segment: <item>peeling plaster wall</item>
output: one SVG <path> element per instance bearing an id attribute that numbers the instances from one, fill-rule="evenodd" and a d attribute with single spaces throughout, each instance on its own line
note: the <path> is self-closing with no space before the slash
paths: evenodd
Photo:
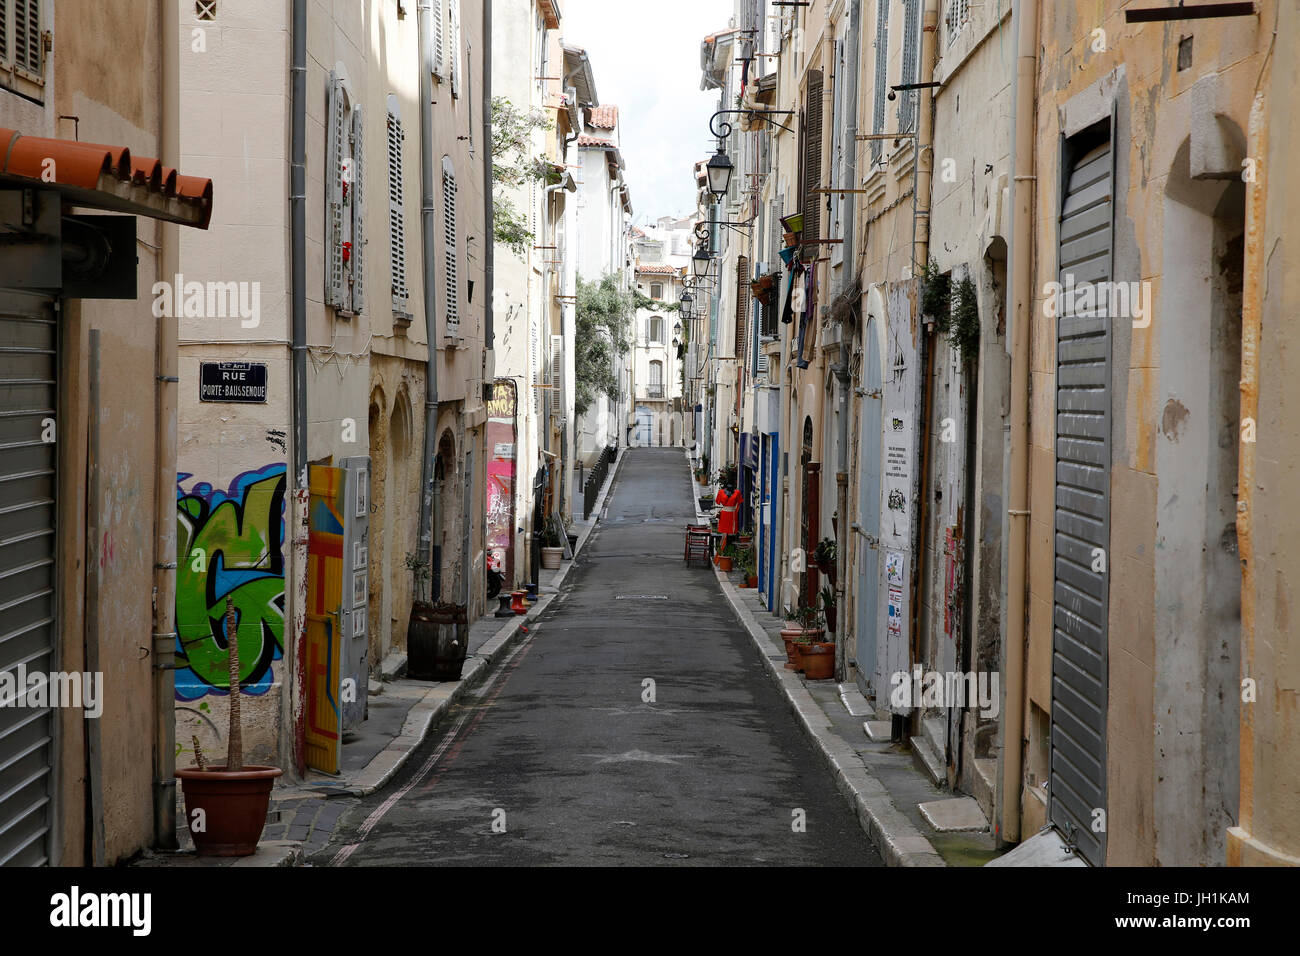
<path id="1" fill-rule="evenodd" d="M 1028 710 L 1051 708 L 1055 332 L 1042 310 L 1042 287 L 1056 278 L 1056 223 L 1060 199 L 1060 138 L 1110 114 L 1109 100 L 1116 102 L 1114 281 L 1149 281 L 1154 305 L 1151 326 L 1135 328 L 1126 320 L 1113 323 L 1112 382 L 1111 540 L 1107 563 L 1109 580 L 1109 694 L 1106 727 L 1108 864 L 1217 863 L 1216 816 L 1190 827 L 1177 806 L 1155 802 L 1158 789 L 1224 787 L 1219 767 L 1231 758 L 1231 746 L 1185 706 L 1188 693 L 1203 694 L 1195 674 L 1232 674 L 1235 665 L 1199 642 L 1173 643 L 1180 611 L 1178 591 L 1189 551 L 1160 548 L 1159 541 L 1174 533 L 1193 549 L 1220 547 L 1218 535 L 1207 535 L 1205 508 L 1168 506 L 1162 519 L 1160 500 L 1171 503 L 1176 464 L 1162 467 L 1160 425 L 1168 398 L 1178 398 L 1194 417 L 1196 400 L 1181 395 L 1205 391 L 1194 370 L 1205 358 L 1189 346 L 1167 285 L 1191 251 L 1170 237 L 1175 227 L 1166 214 L 1165 184 L 1189 135 L 1206 135 L 1206 104 L 1244 130 L 1276 7 L 1262 2 L 1257 18 L 1126 26 L 1119 1 L 1084 10 L 1072 4 L 1045 4 L 1041 13 L 1037 147 L 1035 318 L 1031 336 L 1031 495 Z M 1205 739 L 1184 756 L 1171 758 L 1162 734 L 1171 713 Z M 1176 71 L 1179 39 L 1193 36 L 1192 68 Z M 1042 722 L 1029 719 L 1031 754 L 1044 746 Z M 1191 93 L 1198 80 L 1217 74 L 1213 96 Z M 1097 28 L 1106 30 L 1106 50 L 1093 50 Z M 1187 420 L 1188 434 L 1208 426 Z M 1023 827 L 1034 822 L 1026 810 Z"/>

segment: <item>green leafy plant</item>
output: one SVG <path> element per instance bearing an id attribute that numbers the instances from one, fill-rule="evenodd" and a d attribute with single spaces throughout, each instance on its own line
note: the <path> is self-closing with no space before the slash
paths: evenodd
<path id="1" fill-rule="evenodd" d="M 803 632 L 800 639 L 804 642 L 810 642 L 812 638 L 810 632 L 822 628 L 823 618 L 819 600 L 814 599 L 814 603 L 810 605 L 802 601 L 792 614 L 791 619 L 798 624 Z"/>
<path id="2" fill-rule="evenodd" d="M 493 214 L 493 236 L 495 241 L 508 247 L 521 258 L 526 255 L 534 237 L 526 213 L 519 210 L 506 190 L 517 188 L 532 179 L 550 185 L 559 181 L 560 174 L 552 164 L 540 158 L 530 158 L 533 134 L 538 131 L 552 129 L 554 124 L 545 113 L 535 110 L 526 112 L 515 107 L 508 98 L 499 96 L 492 100 Z"/>
<path id="3" fill-rule="evenodd" d="M 404 559 L 405 567 L 412 572 L 416 590 L 416 602 L 421 604 L 428 603 L 428 587 L 431 576 L 431 570 L 430 561 L 417 552 L 407 552 Z"/>
<path id="4" fill-rule="evenodd" d="M 736 568 L 747 578 L 755 574 L 757 565 L 755 549 L 751 546 L 738 546 L 736 557 Z"/>
<path id="5" fill-rule="evenodd" d="M 953 295 L 952 318 L 946 331 L 950 342 L 959 352 L 963 360 L 970 360 L 978 355 L 981 330 L 976 286 L 970 277 L 966 276 L 959 282 Z"/>
<path id="6" fill-rule="evenodd" d="M 829 565 L 835 562 L 837 558 L 837 545 L 833 538 L 826 537 L 819 542 L 814 550 L 814 559 L 819 566 Z"/>
<path id="7" fill-rule="evenodd" d="M 555 528 L 554 524 L 548 523 L 541 533 L 542 547 L 559 548 L 563 546 L 559 531 Z"/>
<path id="8" fill-rule="evenodd" d="M 716 477 L 719 485 L 724 488 L 736 488 L 737 470 L 736 464 L 726 464 L 718 472 Z"/>
<path id="9" fill-rule="evenodd" d="M 828 584 L 821 587 L 820 594 L 820 599 L 821 607 L 827 609 L 833 609 L 836 605 L 836 596 L 833 588 Z"/>
<path id="10" fill-rule="evenodd" d="M 921 313 L 932 318 L 940 332 L 946 332 L 951 312 L 951 280 L 949 274 L 941 272 L 936 259 L 931 258 L 923 270 L 920 294 Z"/>
<path id="11" fill-rule="evenodd" d="M 580 415 L 586 412 L 599 394 L 615 400 L 619 393 L 619 382 L 615 369 L 615 359 L 626 354 L 630 346 L 628 333 L 635 300 L 629 291 L 621 288 L 616 277 L 611 274 L 594 283 L 577 277 L 575 340 L 575 413 Z"/>

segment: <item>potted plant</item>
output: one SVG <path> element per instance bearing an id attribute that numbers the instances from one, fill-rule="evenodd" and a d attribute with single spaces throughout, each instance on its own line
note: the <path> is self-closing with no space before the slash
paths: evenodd
<path id="1" fill-rule="evenodd" d="M 824 573 L 828 576 L 833 584 L 836 580 L 837 548 L 836 542 L 832 538 L 826 537 L 817 544 L 813 556 L 813 563 Z"/>
<path id="2" fill-rule="evenodd" d="M 729 573 L 733 568 L 733 564 L 737 556 L 737 546 L 733 543 L 726 546 L 717 556 L 717 560 L 716 564 L 719 570 Z"/>
<path id="3" fill-rule="evenodd" d="M 230 691 L 226 762 L 224 766 L 208 767 L 195 737 L 195 766 L 175 770 L 175 776 L 181 780 L 186 816 L 198 856 L 248 856 L 255 852 L 265 825 L 272 786 L 282 773 L 281 768 L 243 764 L 240 664 L 235 610 L 232 596 L 227 595 L 225 625 L 228 648 Z"/>
<path id="4" fill-rule="evenodd" d="M 798 664 L 797 669 L 802 671 L 808 680 L 819 680 L 831 678 L 834 672 L 834 642 L 818 640 L 826 633 L 822 626 L 822 613 L 819 601 L 810 606 L 801 606 L 796 612 L 796 619 L 802 631 L 797 643 Z"/>
<path id="5" fill-rule="evenodd" d="M 542 568 L 550 570 L 556 570 L 560 569 L 563 552 L 563 548 L 560 536 L 551 523 L 548 523 L 542 532 L 541 563 Z"/>
<path id="6" fill-rule="evenodd" d="M 746 547 L 742 545 L 737 550 L 736 567 L 741 573 L 743 579 L 740 588 L 752 588 L 757 586 L 756 565 L 756 555 L 753 547 Z"/>
<path id="7" fill-rule="evenodd" d="M 822 586 L 820 593 L 821 604 L 824 614 L 828 631 L 833 635 L 836 633 L 837 611 L 836 595 L 832 585 L 827 584 Z"/>
<path id="8" fill-rule="evenodd" d="M 821 615 L 816 603 L 810 606 L 802 602 L 793 610 L 788 609 L 785 624 L 780 633 L 785 644 L 788 660 L 785 668 L 793 670 L 802 670 L 801 653 L 803 647 L 809 645 L 823 633 L 820 627 Z"/>
<path id="9" fill-rule="evenodd" d="M 726 464 L 717 472 L 717 482 L 721 488 L 736 488 L 737 468 L 735 464 Z"/>

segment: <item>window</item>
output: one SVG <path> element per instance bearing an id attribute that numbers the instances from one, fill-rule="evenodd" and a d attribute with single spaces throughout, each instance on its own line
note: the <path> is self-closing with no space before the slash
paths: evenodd
<path id="1" fill-rule="evenodd" d="M 327 240 L 325 271 L 325 302 L 345 316 L 360 313 L 364 307 L 364 182 L 363 117 L 361 108 L 355 105 L 348 83 L 335 72 L 331 72 L 327 108 L 326 226 Z"/>
<path id="2" fill-rule="evenodd" d="M 402 163 L 404 132 L 398 111 L 398 103 L 395 95 L 390 94 L 388 98 L 387 158 L 388 167 L 390 245 L 390 271 L 392 283 L 392 307 L 394 312 L 405 316 L 409 311 L 409 291 L 407 286 L 405 220 L 403 169 Z"/>
<path id="3" fill-rule="evenodd" d="M 648 398 L 664 398 L 663 362 L 655 360 L 650 362 L 649 367 L 649 375 Z"/>
<path id="4" fill-rule="evenodd" d="M 445 336 L 456 338 L 459 334 L 459 285 L 458 281 L 456 183 L 454 166 L 449 156 L 443 156 L 443 213 L 444 235 L 444 282 Z"/>
<path id="5" fill-rule="evenodd" d="M 41 0 L 0 0 L 0 86 L 39 99 L 44 85 L 44 51 L 42 35 Z"/>
<path id="6" fill-rule="evenodd" d="M 945 18 L 948 44 L 953 43 L 969 20 L 969 0 L 948 0 Z"/>
<path id="7" fill-rule="evenodd" d="M 888 24 L 887 20 L 889 0 L 877 0 L 877 18 L 875 40 L 875 69 L 872 132 L 876 134 L 884 132 L 884 119 L 885 115 L 888 39 Z M 880 160 L 883 140 L 870 140 L 871 161 L 873 165 Z"/>
<path id="8" fill-rule="evenodd" d="M 658 345 L 663 343 L 663 321 L 661 317 L 653 316 L 648 319 L 648 340 L 650 344 Z"/>
<path id="9" fill-rule="evenodd" d="M 901 79 L 901 84 L 915 84 L 919 78 L 919 58 L 920 4 L 919 0 L 904 0 L 904 22 L 903 57 Z M 919 93 L 914 91 L 900 93 L 898 97 L 898 127 L 901 132 L 913 132 L 915 125 Z"/>
<path id="10" fill-rule="evenodd" d="M 655 283 L 650 285 L 650 298 L 661 301 L 663 293 L 663 288 L 661 283 Z"/>

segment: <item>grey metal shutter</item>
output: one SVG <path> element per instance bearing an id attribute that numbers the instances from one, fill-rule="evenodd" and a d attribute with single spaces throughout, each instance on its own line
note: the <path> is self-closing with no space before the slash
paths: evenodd
<path id="1" fill-rule="evenodd" d="M 57 415 L 57 329 L 48 297 L 6 291 L 0 297 L 0 671 L 14 672 L 21 664 L 28 675 L 55 670 L 56 444 L 43 436 Z M 0 866 L 46 865 L 50 851 L 54 716 L 50 707 L 13 706 L 7 694 L 0 709 Z"/>
<path id="2" fill-rule="evenodd" d="M 328 91 L 327 118 L 326 166 L 325 170 L 326 220 L 325 303 L 336 308 L 346 308 L 348 304 L 343 259 L 344 225 L 343 183 L 345 98 L 341 79 L 331 71 Z"/>
<path id="3" fill-rule="evenodd" d="M 352 184 L 351 188 L 352 246 L 350 263 L 351 283 L 351 310 L 359 314 L 363 312 L 365 303 L 364 274 L 366 241 L 364 231 L 364 143 L 363 110 L 358 106 L 353 112 L 351 136 L 352 140 Z"/>
<path id="4" fill-rule="evenodd" d="M 440 80 L 444 79 L 447 75 L 445 54 L 444 23 L 445 18 L 443 12 L 444 0 L 432 0 L 431 9 L 433 18 L 432 29 L 433 51 L 433 75 Z"/>
<path id="5" fill-rule="evenodd" d="M 919 0 L 904 0 L 904 24 L 903 57 L 901 77 L 901 84 L 913 84 L 918 82 L 919 54 L 920 12 Z M 918 91 L 902 92 L 898 97 L 898 129 L 902 132 L 910 132 L 914 130 L 917 111 Z"/>
<path id="6" fill-rule="evenodd" d="M 1110 403 L 1111 321 L 1103 308 L 1075 310 L 1067 300 L 1057 315 L 1053 633 L 1050 780 L 1050 819 L 1078 846 L 1081 856 L 1095 865 L 1104 861 L 1105 832 L 1093 832 L 1094 810 L 1105 808 L 1105 757 L 1108 584 L 1106 572 L 1093 572 L 1094 548 L 1104 549 L 1109 562 Z M 1112 154 L 1109 140 L 1077 155 L 1067 169 L 1059 232 L 1059 279 L 1062 285 L 1110 281 L 1112 266 Z"/>
<path id="7" fill-rule="evenodd" d="M 407 286 L 403 167 L 402 162 L 404 131 L 396 110 L 396 97 L 390 97 L 390 107 L 388 113 L 387 148 L 388 170 L 390 238 L 390 267 L 392 290 L 392 307 L 395 312 L 406 313 L 409 307 L 409 291 Z"/>
<path id="8" fill-rule="evenodd" d="M 886 83 L 888 40 L 888 9 L 890 0 L 877 0 L 877 17 L 875 43 L 875 70 L 872 133 L 883 133 L 886 98 Z M 872 165 L 880 159 L 883 140 L 870 140 L 870 150 Z"/>
<path id="9" fill-rule="evenodd" d="M 551 414 L 558 419 L 564 412 L 564 396 L 563 392 L 564 374 L 563 335 L 551 335 L 551 355 L 550 378 L 551 386 L 549 390 Z"/>
<path id="10" fill-rule="evenodd" d="M 449 157 L 443 157 L 443 180 L 444 266 L 445 335 L 453 337 L 459 335 L 459 321 L 457 232 L 456 185 L 454 168 Z"/>

